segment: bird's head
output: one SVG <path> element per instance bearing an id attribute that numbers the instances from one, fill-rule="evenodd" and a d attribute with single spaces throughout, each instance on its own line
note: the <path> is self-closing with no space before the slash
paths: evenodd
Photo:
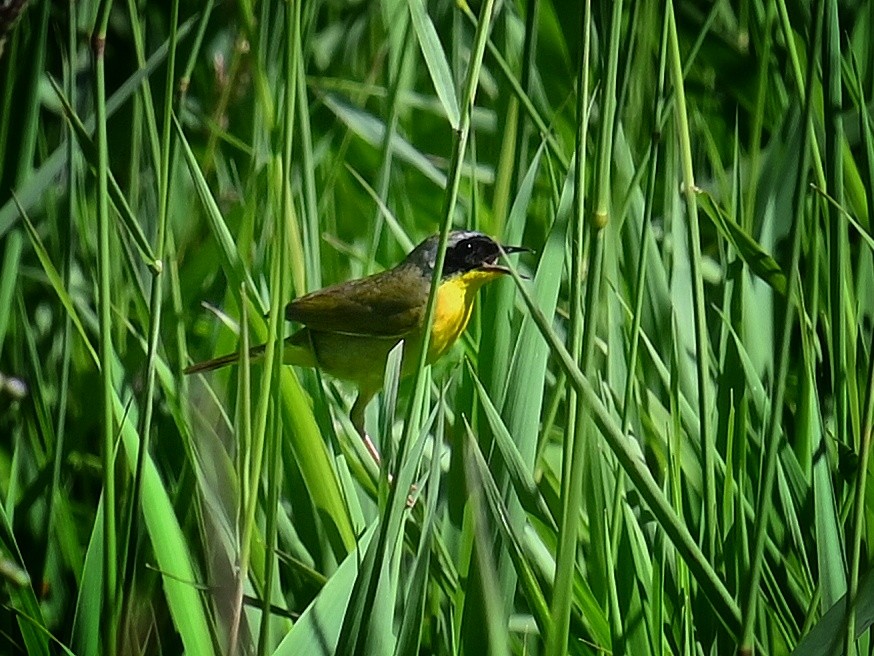
<path id="1" fill-rule="evenodd" d="M 456 230 L 449 233 L 442 273 L 443 279 L 466 274 L 481 273 L 486 279 L 509 273 L 509 269 L 497 263 L 502 251 L 507 254 L 531 251 L 527 248 L 518 246 L 503 246 L 488 236 L 479 232 L 463 230 Z M 432 235 L 419 244 L 406 258 L 402 264 L 417 266 L 424 274 L 430 275 L 433 271 L 439 244 L 439 235 Z"/>

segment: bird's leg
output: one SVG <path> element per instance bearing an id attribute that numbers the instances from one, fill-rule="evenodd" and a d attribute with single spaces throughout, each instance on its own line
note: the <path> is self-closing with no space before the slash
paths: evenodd
<path id="1" fill-rule="evenodd" d="M 364 426 L 365 420 L 365 408 L 376 392 L 361 390 L 358 395 L 354 403 L 350 412 L 350 419 L 352 423 L 378 467 L 381 465 L 381 456 L 375 445 L 367 433 Z M 410 492 L 407 498 L 407 507 L 412 508 L 415 503 L 415 499 L 413 495 L 417 490 L 416 484 L 412 484 Z M 393 481 L 393 475 L 388 472 L 388 481 L 390 485 Z"/>
<path id="2" fill-rule="evenodd" d="M 363 441 L 366 448 L 378 466 L 381 464 L 381 457 L 375 445 L 365 430 L 365 410 L 368 403 L 374 397 L 375 392 L 367 392 L 361 389 L 354 403 L 350 412 L 350 419 L 354 427 Z"/>

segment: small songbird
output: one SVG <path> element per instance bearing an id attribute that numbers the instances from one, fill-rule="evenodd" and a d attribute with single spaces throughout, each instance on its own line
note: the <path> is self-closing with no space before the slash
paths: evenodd
<path id="1" fill-rule="evenodd" d="M 440 235 L 433 235 L 424 240 L 397 266 L 381 273 L 324 288 L 293 300 L 286 306 L 285 317 L 304 326 L 284 340 L 283 363 L 318 368 L 336 378 L 352 382 L 359 391 L 350 413 L 351 423 L 364 440 L 375 459 L 379 459 L 364 430 L 365 407 L 382 386 L 388 354 L 401 340 L 405 341 L 401 369 L 402 377 L 415 371 L 421 352 L 427 303 Z M 476 293 L 481 286 L 510 272 L 496 262 L 501 254 L 528 251 L 525 247 L 502 246 L 486 235 L 472 231 L 455 230 L 449 234 L 437 297 L 426 362 L 432 363 L 445 354 L 464 331 L 470 319 Z M 240 354 L 235 353 L 192 365 L 185 370 L 186 374 L 208 371 L 236 362 Z M 263 356 L 265 345 L 250 349 L 250 358 Z"/>

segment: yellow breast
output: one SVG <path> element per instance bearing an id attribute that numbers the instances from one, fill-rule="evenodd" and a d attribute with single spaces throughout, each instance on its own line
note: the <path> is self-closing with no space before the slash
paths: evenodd
<path id="1" fill-rule="evenodd" d="M 428 361 L 432 363 L 444 355 L 465 330 L 469 322 L 476 293 L 481 286 L 501 275 L 493 272 L 477 271 L 444 280 L 439 287 L 428 355 Z"/>

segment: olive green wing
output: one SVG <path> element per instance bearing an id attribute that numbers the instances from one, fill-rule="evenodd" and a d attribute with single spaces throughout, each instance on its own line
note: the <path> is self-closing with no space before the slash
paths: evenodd
<path id="1" fill-rule="evenodd" d="M 313 330 L 355 335 L 381 337 L 402 337 L 420 326 L 423 319 L 429 289 L 428 284 L 415 270 L 399 270 L 395 269 L 368 277 L 328 287 L 296 299 L 286 306 L 286 318 L 303 324 Z"/>

